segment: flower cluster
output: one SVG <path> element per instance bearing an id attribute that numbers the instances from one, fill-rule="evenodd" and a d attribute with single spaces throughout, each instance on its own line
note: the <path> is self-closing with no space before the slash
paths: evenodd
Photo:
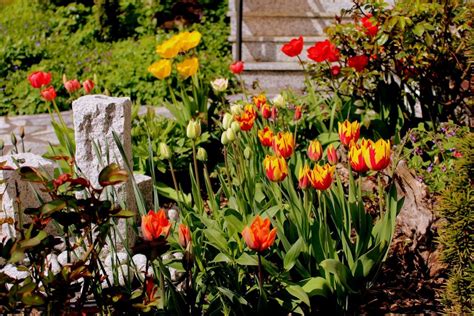
<path id="1" fill-rule="evenodd" d="M 36 89 L 41 89 L 40 94 L 42 98 L 46 101 L 51 102 L 55 100 L 57 96 L 57 93 L 54 87 L 50 85 L 52 78 L 51 72 L 35 71 L 28 76 L 28 80 L 31 86 Z M 70 95 L 78 91 L 81 87 L 81 83 L 76 79 L 71 80 L 67 80 L 65 75 L 63 75 L 63 83 L 65 88 Z M 91 79 L 86 79 L 82 84 L 83 89 L 87 94 L 91 92 L 94 87 L 94 83 Z"/>
<path id="2" fill-rule="evenodd" d="M 170 76 L 172 69 L 172 59 L 176 57 L 180 54 L 183 54 L 198 46 L 201 40 L 202 35 L 197 31 L 189 32 L 185 31 L 173 36 L 156 47 L 156 53 L 162 58 L 148 67 L 148 71 L 161 80 Z M 199 65 L 199 61 L 197 57 L 191 56 L 176 64 L 176 69 L 181 76 L 185 79 L 194 75 L 198 71 Z"/>

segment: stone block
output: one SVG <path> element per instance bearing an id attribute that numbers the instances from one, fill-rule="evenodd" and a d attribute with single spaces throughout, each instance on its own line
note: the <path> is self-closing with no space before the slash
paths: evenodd
<path id="1" fill-rule="evenodd" d="M 148 210 L 153 209 L 153 185 L 152 178 L 148 176 L 140 174 L 134 174 L 135 181 L 144 199 L 146 208 Z"/>
<path id="2" fill-rule="evenodd" d="M 15 170 L 0 170 L 0 196 L 1 200 L 0 219 L 2 223 L 2 229 L 0 233 L 0 241 L 4 237 L 13 237 L 16 235 L 14 227 L 11 223 L 13 219 L 14 224 L 20 220 L 19 216 L 20 212 L 27 208 L 39 207 L 41 205 L 36 198 L 36 193 L 45 201 L 51 200 L 47 193 L 41 192 L 39 184 L 23 181 Z M 13 155 L 0 156 L 0 162 L 6 162 L 6 165 L 17 169 L 16 160 L 19 167 L 27 166 L 36 168 L 46 173 L 52 177 L 55 165 L 53 161 L 45 159 L 43 157 L 30 153 L 20 153 Z M 18 203 L 20 200 L 20 206 Z"/>

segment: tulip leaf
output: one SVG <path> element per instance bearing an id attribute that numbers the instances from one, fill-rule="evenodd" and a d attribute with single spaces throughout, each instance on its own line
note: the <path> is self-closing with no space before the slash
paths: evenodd
<path id="1" fill-rule="evenodd" d="M 342 263 L 335 259 L 326 259 L 319 264 L 326 271 L 335 275 L 340 282 L 349 292 L 355 293 L 358 292 L 354 290 L 353 282 L 353 278 L 350 271 L 347 266 L 343 265 Z"/>
<path id="2" fill-rule="evenodd" d="M 23 248 L 28 248 L 36 246 L 41 243 L 42 240 L 47 237 L 47 233 L 46 232 L 41 230 L 35 237 L 25 240 L 20 242 L 20 246 Z"/>
<path id="3" fill-rule="evenodd" d="M 247 253 L 243 253 L 236 261 L 239 265 L 253 266 L 257 266 L 258 264 L 257 258 L 254 256 L 252 256 Z"/>
<path id="4" fill-rule="evenodd" d="M 204 232 L 206 236 L 209 241 L 209 243 L 217 249 L 223 252 L 227 252 L 228 248 L 228 243 L 223 233 L 217 230 L 217 229 L 208 228 L 204 230 Z"/>
<path id="5" fill-rule="evenodd" d="M 63 209 L 67 206 L 66 202 L 63 200 L 55 200 L 44 204 L 41 206 L 40 211 L 43 216 L 47 216 Z"/>
<path id="6" fill-rule="evenodd" d="M 241 304 L 243 305 L 247 305 L 249 303 L 243 297 L 237 294 L 226 288 L 220 287 L 218 285 L 217 289 L 232 302 L 235 303 L 236 301 Z"/>
<path id="7" fill-rule="evenodd" d="M 325 279 L 321 277 L 312 277 L 312 278 L 305 280 L 302 285 L 303 290 L 311 297 L 314 296 L 321 296 L 328 297 L 331 291 L 330 287 L 326 279 Z"/>
<path id="8" fill-rule="evenodd" d="M 304 241 L 301 236 L 291 247 L 284 257 L 284 269 L 288 271 L 292 269 L 295 264 L 297 259 L 300 254 L 304 249 Z"/>
<path id="9" fill-rule="evenodd" d="M 328 132 L 330 133 L 321 133 L 317 138 L 320 142 L 322 146 L 324 146 L 331 143 L 337 142 L 339 139 L 339 137 L 337 133 L 332 133 Z"/>
<path id="10" fill-rule="evenodd" d="M 126 182 L 128 178 L 128 174 L 126 170 L 120 168 L 120 166 L 116 163 L 112 163 L 104 168 L 100 173 L 98 179 L 100 185 L 104 187 L 110 185 L 114 185 Z"/>
<path id="11" fill-rule="evenodd" d="M 308 306 L 310 306 L 310 303 L 309 298 L 307 294 L 301 286 L 295 285 L 291 285 L 286 288 L 286 289 L 289 294 L 299 299 L 303 302 Z"/>
<path id="12" fill-rule="evenodd" d="M 130 218 L 135 216 L 136 214 L 135 212 L 128 210 L 122 209 L 118 212 L 113 214 L 111 214 L 111 216 L 119 218 Z"/>
<path id="13" fill-rule="evenodd" d="M 381 263 L 386 250 L 387 250 L 387 242 L 383 241 L 379 243 L 369 251 L 357 259 L 353 273 L 356 279 L 360 279 L 369 277 L 373 269 L 374 265 Z"/>
<path id="14" fill-rule="evenodd" d="M 231 262 L 230 258 L 226 255 L 222 253 L 218 253 L 214 259 L 210 262 L 216 263 L 223 262 L 227 263 Z"/>

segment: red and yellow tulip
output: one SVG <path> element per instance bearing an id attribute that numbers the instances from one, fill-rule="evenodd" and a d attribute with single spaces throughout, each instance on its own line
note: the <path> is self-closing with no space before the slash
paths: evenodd
<path id="1" fill-rule="evenodd" d="M 271 156 L 267 155 L 263 162 L 264 168 L 267 178 L 271 181 L 275 182 L 279 182 L 284 180 L 288 174 L 288 167 L 285 159 L 282 157 Z"/>
<path id="2" fill-rule="evenodd" d="M 360 134 L 360 124 L 356 121 L 355 121 L 351 123 L 347 120 L 342 123 L 338 122 L 338 131 L 340 140 L 343 145 L 348 146 L 351 142 L 352 141 L 356 142 L 359 138 Z"/>
<path id="3" fill-rule="evenodd" d="M 348 159 L 350 163 L 352 170 L 353 170 L 360 173 L 365 172 L 369 169 L 368 168 L 365 162 L 364 157 L 364 152 L 368 145 L 369 147 L 371 142 L 370 140 L 368 141 L 364 139 L 362 139 L 360 143 L 351 142 L 349 149 Z"/>
<path id="4" fill-rule="evenodd" d="M 271 129 L 267 126 L 265 126 L 263 130 L 259 130 L 258 133 L 258 137 L 260 141 L 261 144 L 266 147 L 270 147 L 272 146 L 273 138 L 273 133 Z"/>
<path id="5" fill-rule="evenodd" d="M 283 133 L 281 132 L 277 132 L 279 133 L 275 135 L 273 139 L 273 149 L 276 155 L 280 157 L 287 158 L 288 158 L 292 155 L 295 145 L 293 136 L 291 132 L 287 132 Z"/>
<path id="6" fill-rule="evenodd" d="M 311 170 L 307 164 L 305 164 L 304 167 L 300 167 L 298 178 L 299 186 L 299 188 L 304 189 L 308 188 L 311 184 L 310 180 L 312 171 Z"/>
<path id="7" fill-rule="evenodd" d="M 263 105 L 267 103 L 267 99 L 265 95 L 263 94 L 261 94 L 257 96 L 254 96 L 252 100 L 253 100 L 254 105 L 260 110 L 260 109 Z"/>
<path id="8" fill-rule="evenodd" d="M 335 166 L 331 166 L 328 164 L 323 165 L 325 166 L 321 166 L 317 164 L 312 170 L 310 180 L 312 187 L 318 190 L 324 190 L 328 189 L 331 185 L 333 181 L 333 178 L 335 170 Z"/>
<path id="9" fill-rule="evenodd" d="M 332 165 L 336 165 L 338 161 L 338 157 L 337 152 L 333 145 L 331 144 L 327 147 L 326 151 L 328 163 Z"/>
<path id="10" fill-rule="evenodd" d="M 266 103 L 262 105 L 260 109 L 261 111 L 262 117 L 266 119 L 270 118 L 271 114 L 272 114 L 270 105 L 267 103 Z"/>
<path id="11" fill-rule="evenodd" d="M 312 140 L 314 141 L 311 141 L 308 147 L 307 152 L 308 157 L 313 161 L 317 161 L 321 159 L 322 155 L 323 152 L 321 143 L 317 140 Z"/>
<path id="12" fill-rule="evenodd" d="M 246 131 L 250 130 L 253 126 L 257 115 L 255 110 L 251 104 L 248 104 L 244 106 L 244 111 L 238 115 L 234 117 L 236 121 L 240 124 L 240 127 L 242 131 Z"/>
<path id="13" fill-rule="evenodd" d="M 258 214 L 250 226 L 246 226 L 242 232 L 242 236 L 248 247 L 253 250 L 258 252 L 262 252 L 269 248 L 274 243 L 277 231 L 275 227 L 270 231 L 270 221 L 267 217 L 264 221 Z"/>
<path id="14" fill-rule="evenodd" d="M 370 144 L 364 148 L 363 155 L 364 160 L 368 168 L 375 171 L 381 170 L 387 167 L 390 163 L 390 142 L 382 139 L 379 139 L 376 143 L 370 142 Z"/>

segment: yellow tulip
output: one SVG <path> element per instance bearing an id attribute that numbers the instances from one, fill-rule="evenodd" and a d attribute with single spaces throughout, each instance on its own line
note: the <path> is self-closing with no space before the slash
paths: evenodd
<path id="1" fill-rule="evenodd" d="M 169 76 L 170 76 L 171 72 L 171 61 L 167 59 L 161 59 L 148 67 L 148 71 L 153 74 L 153 75 L 159 79 L 164 79 Z"/>
<path id="2" fill-rule="evenodd" d="M 194 57 L 186 59 L 184 61 L 178 64 L 177 65 L 177 69 L 178 73 L 186 79 L 187 78 L 193 75 L 197 72 L 199 65 L 199 63 L 198 58 Z"/>
<path id="3" fill-rule="evenodd" d="M 181 46 L 181 42 L 179 37 L 178 36 L 174 36 L 172 37 L 156 47 L 156 52 L 160 57 L 169 59 L 173 58 L 179 53 Z"/>
<path id="4" fill-rule="evenodd" d="M 184 32 L 180 34 L 180 50 L 181 52 L 185 52 L 191 49 L 196 47 L 200 42 L 202 36 L 198 31 L 194 31 L 192 32 Z"/>

